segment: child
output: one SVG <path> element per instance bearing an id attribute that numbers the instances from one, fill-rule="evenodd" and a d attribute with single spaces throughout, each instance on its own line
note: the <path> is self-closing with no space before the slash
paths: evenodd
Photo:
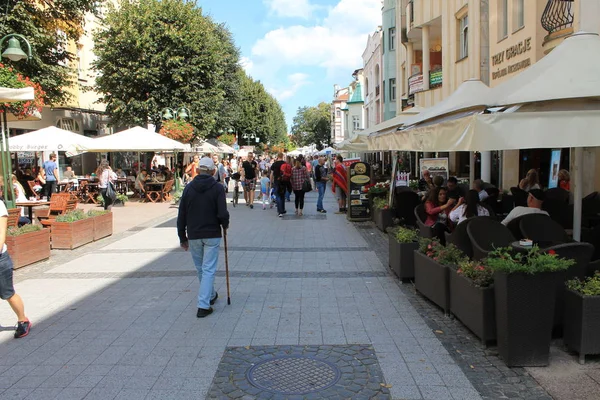
<path id="1" fill-rule="evenodd" d="M 262 173 L 262 177 L 260 181 L 261 187 L 261 193 L 263 209 L 264 210 L 266 209 L 266 205 L 265 201 L 270 203 L 270 180 L 268 177 L 268 171 L 263 169 Z"/>

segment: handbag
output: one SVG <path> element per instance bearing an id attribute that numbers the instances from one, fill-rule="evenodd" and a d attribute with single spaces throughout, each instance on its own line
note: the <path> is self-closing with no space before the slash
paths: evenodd
<path id="1" fill-rule="evenodd" d="M 306 176 L 304 181 L 302 185 L 302 191 L 307 192 L 311 192 L 312 190 L 312 185 L 309 177 L 307 172 L 306 175 Z"/>
<path id="2" fill-rule="evenodd" d="M 107 187 L 106 190 L 106 196 L 112 200 L 113 202 L 116 200 L 117 196 L 116 191 L 114 185 L 111 181 L 108 181 Z"/>

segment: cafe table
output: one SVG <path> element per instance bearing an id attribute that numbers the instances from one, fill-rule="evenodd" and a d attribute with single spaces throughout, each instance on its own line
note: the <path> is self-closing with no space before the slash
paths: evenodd
<path id="1" fill-rule="evenodd" d="M 17 207 L 27 207 L 28 209 L 28 216 L 30 220 L 33 224 L 33 207 L 42 206 L 46 206 L 50 205 L 50 201 L 39 201 L 35 200 L 37 201 L 33 201 L 17 202 L 15 203 Z"/>
<path id="2" fill-rule="evenodd" d="M 162 202 L 165 200 L 163 190 L 166 182 L 156 181 L 146 181 L 145 184 L 146 197 L 148 201 L 155 202 Z M 159 193 L 159 194 L 154 201 L 152 194 L 154 193 Z"/>
<path id="3" fill-rule="evenodd" d="M 563 244 L 563 242 L 549 241 L 540 241 L 538 242 L 533 242 L 533 245 L 537 245 L 541 251 L 560 244 Z M 527 253 L 531 250 L 533 246 L 528 246 L 520 244 L 520 241 L 515 241 L 511 243 L 511 247 L 516 251 L 522 253 Z"/>

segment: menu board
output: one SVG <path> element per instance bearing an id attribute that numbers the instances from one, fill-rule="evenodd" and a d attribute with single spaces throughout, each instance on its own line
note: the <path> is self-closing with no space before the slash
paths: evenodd
<path id="1" fill-rule="evenodd" d="M 348 211 L 347 218 L 351 221 L 366 221 L 371 219 L 370 213 L 369 202 L 366 185 L 369 185 L 371 181 L 371 177 L 370 164 L 363 162 L 354 162 L 348 170 L 349 178 L 349 186 Z"/>

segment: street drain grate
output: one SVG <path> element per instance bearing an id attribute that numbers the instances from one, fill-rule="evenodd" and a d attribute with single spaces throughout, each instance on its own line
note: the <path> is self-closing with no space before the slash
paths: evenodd
<path id="1" fill-rule="evenodd" d="M 305 214 L 302 216 L 298 216 L 291 214 L 287 214 L 282 217 L 283 220 L 326 220 L 327 216 L 324 214 L 318 214 L 314 215 L 310 214 L 309 215 Z"/>
<path id="2" fill-rule="evenodd" d="M 263 361 L 253 366 L 247 373 L 247 378 L 250 383 L 260 389 L 266 390 L 274 393 L 286 395 L 301 395 L 326 389 L 336 384 L 341 376 L 340 370 L 334 365 L 328 362 L 305 356 L 298 357 L 280 357 L 273 359 Z"/>

